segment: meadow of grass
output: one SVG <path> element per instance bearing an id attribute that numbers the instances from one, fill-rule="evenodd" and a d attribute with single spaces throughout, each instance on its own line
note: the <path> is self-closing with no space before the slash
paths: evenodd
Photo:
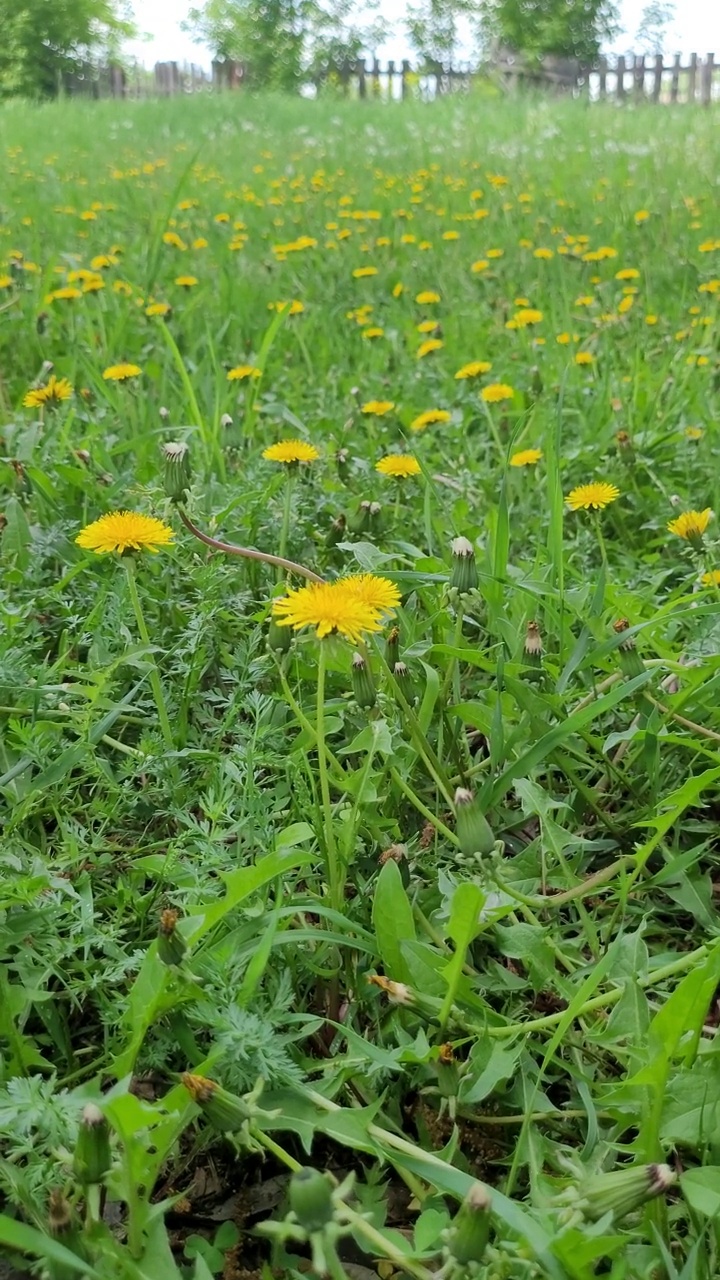
<path id="1" fill-rule="evenodd" d="M 716 906 L 720 709 L 718 351 L 720 130 L 715 112 L 453 99 L 427 105 L 252 100 L 236 94 L 219 100 L 2 107 L 0 217 L 0 686 L 0 1254 L 35 1275 L 140 1280 L 248 1276 L 431 1277 L 713 1277 L 720 1268 L 720 1062 L 717 1039 L 720 939 Z M 77 536 L 104 516 L 125 510 L 159 523 L 124 519 Z"/>

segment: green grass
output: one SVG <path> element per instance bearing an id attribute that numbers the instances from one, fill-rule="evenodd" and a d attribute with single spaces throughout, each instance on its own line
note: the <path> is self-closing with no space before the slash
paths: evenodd
<path id="1" fill-rule="evenodd" d="M 0 645 L 0 1253 L 49 1277 L 206 1280 L 234 1259 L 253 1275 L 352 1274 L 353 1264 L 410 1277 L 711 1278 L 719 1269 L 720 1122 L 716 1041 L 720 630 L 716 523 L 695 546 L 666 528 L 683 511 L 719 510 L 717 112 L 457 98 L 423 106 L 255 99 L 238 95 L 208 101 L 3 107 L 0 215 L 1 612 Z M 204 546 L 182 519 L 212 538 L 288 558 L 325 579 L 371 571 L 396 583 L 403 601 L 381 631 L 356 644 L 300 630 L 286 650 L 268 645 L 271 599 L 304 579 Z M 81 550 L 74 540 L 84 525 L 120 508 L 153 515 L 173 526 L 173 545 L 126 561 Z M 297 1176 L 278 1205 L 217 1229 L 231 1193 L 308 1164 L 330 1172 L 306 1204 Z M 181 510 L 165 495 L 161 445 L 188 443 L 193 480 Z M 110 1132 L 110 1156 L 88 1173 L 84 1107 L 98 1103 Z M 467 1262 L 458 1260 L 468 1208 L 457 1208 L 477 1179 L 490 1191 Z M 599 513 L 569 510 L 567 493 L 594 480 L 616 485 L 619 497 Z M 102 289 L 46 301 L 75 271 L 110 253 Z M 48 380 L 48 361 L 75 391 L 56 408 L 24 408 L 27 390 Z M 261 457 L 267 445 L 290 437 L 314 444 L 320 458 L 292 469 Z M 473 544 L 478 587 L 459 594 L 450 542 L 461 535 Z M 351 658 L 359 646 L 378 690 L 374 707 L 362 709 L 352 689 Z M 399 483 L 375 471 L 380 456 L 403 451 L 417 457 L 420 473 Z M 646 1203 L 644 1165 L 668 1162 L 665 1193 Z M 127 383 L 104 380 L 103 370 L 126 360 L 142 371 Z M 614 1170 L 622 1181 L 613 1203 L 588 1180 Z M 394 622 L 399 634 L 400 680 L 387 665 L 386 637 Z M 429 408 L 451 418 L 414 433 L 411 422 Z M 478 393 L 495 382 L 512 388 L 505 401 L 486 404 Z M 443 346 L 418 359 L 426 319 Z M 493 365 L 474 380 L 454 376 L 473 359 Z M 543 639 L 540 659 L 525 650 L 530 621 Z M 524 328 L 506 323 L 528 306 L 542 317 Z M 226 371 L 245 363 L 262 376 L 231 382 Z M 540 449 L 534 465 L 509 466 L 511 455 Z M 374 399 L 394 402 L 384 417 L 361 412 Z M 290 298 L 304 304 L 297 316 L 271 310 Z M 175 1197 L 189 1199 L 192 1220 L 183 1228 Z M 304 235 L 311 243 L 284 255 L 273 250 Z M 152 301 L 172 305 L 165 319 L 145 313 Z"/>

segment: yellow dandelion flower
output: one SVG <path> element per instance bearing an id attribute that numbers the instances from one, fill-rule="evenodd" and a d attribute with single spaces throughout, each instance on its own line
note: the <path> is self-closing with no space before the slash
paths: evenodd
<path id="1" fill-rule="evenodd" d="M 444 344 L 442 340 L 435 338 L 429 338 L 420 344 L 416 352 L 416 358 L 421 359 L 430 354 L 442 348 Z"/>
<path id="2" fill-rule="evenodd" d="M 375 470 L 382 475 L 394 478 L 402 479 L 420 474 L 421 468 L 416 458 L 411 455 L 391 454 L 380 459 L 375 466 Z"/>
<path id="3" fill-rule="evenodd" d="M 116 552 L 123 554 L 129 550 L 146 550 L 155 554 L 160 548 L 172 543 L 174 536 L 172 529 L 157 518 L 128 511 L 108 512 L 81 530 L 74 541 L 82 548 L 101 554 Z"/>
<path id="4" fill-rule="evenodd" d="M 148 305 L 145 310 L 146 317 L 165 317 L 170 314 L 172 308 L 171 308 L 170 304 L 163 302 L 156 302 Z"/>
<path id="5" fill-rule="evenodd" d="M 543 317 L 542 311 L 529 307 L 523 307 L 512 317 L 512 321 L 507 323 L 506 328 L 512 323 L 514 327 L 521 328 L 536 324 L 542 321 Z"/>
<path id="6" fill-rule="evenodd" d="M 142 372 L 141 368 L 134 364 L 127 362 L 120 363 L 106 368 L 103 373 L 103 379 L 107 381 L 125 381 L 140 376 Z"/>
<path id="7" fill-rule="evenodd" d="M 455 241 L 459 239 L 459 232 L 456 230 L 448 230 L 442 233 L 442 239 L 445 241 Z"/>
<path id="8" fill-rule="evenodd" d="M 566 345 L 570 343 L 571 339 L 570 333 L 566 332 L 562 332 L 556 336 L 556 342 L 561 345 Z"/>
<path id="9" fill-rule="evenodd" d="M 169 246 L 175 247 L 182 251 L 186 250 L 187 246 L 180 236 L 176 233 L 172 231 L 164 232 L 162 239 L 165 244 Z"/>
<path id="10" fill-rule="evenodd" d="M 278 626 L 290 626 L 296 631 L 308 626 L 315 626 L 317 638 L 323 638 L 337 632 L 355 643 L 365 634 L 379 631 L 382 624 L 379 611 L 367 604 L 351 589 L 339 583 L 315 583 L 289 591 L 287 595 L 273 602 L 272 609 Z"/>
<path id="11" fill-rule="evenodd" d="M 415 302 L 421 305 L 429 305 L 439 303 L 441 299 L 440 294 L 432 290 L 425 290 L 416 294 Z"/>
<path id="12" fill-rule="evenodd" d="M 487 259 L 479 259 L 471 264 L 470 271 L 475 274 L 478 274 L 488 269 L 490 264 Z"/>
<path id="13" fill-rule="evenodd" d="M 40 407 L 46 404 L 60 403 L 71 398 L 73 394 L 73 388 L 68 379 L 64 378 L 59 379 L 53 374 L 44 386 L 31 389 L 24 398 L 23 403 L 24 407 L 33 408 Z"/>
<path id="14" fill-rule="evenodd" d="M 378 274 L 378 268 L 374 266 L 362 266 L 354 269 L 352 273 L 353 278 L 358 279 L 372 277 Z"/>
<path id="15" fill-rule="evenodd" d="M 488 404 L 497 403 L 512 399 L 514 395 L 514 390 L 509 384 L 499 383 L 491 383 L 482 390 L 480 394 L 483 401 Z"/>
<path id="16" fill-rule="evenodd" d="M 45 302 L 49 304 L 57 300 L 68 301 L 75 300 L 83 296 L 81 290 L 73 286 L 64 286 L 49 293 L 45 298 Z"/>
<path id="17" fill-rule="evenodd" d="M 648 313 L 645 317 L 645 323 L 649 326 L 653 326 L 657 324 L 658 320 L 658 316 L 653 313 Z"/>
<path id="18" fill-rule="evenodd" d="M 619 491 L 616 486 L 606 482 L 591 482 L 574 488 L 568 495 L 566 500 L 570 508 L 575 511 L 580 510 L 602 510 L 619 497 Z"/>
<path id="19" fill-rule="evenodd" d="M 387 400 L 370 400 L 362 405 L 361 410 L 363 414 L 378 416 L 383 416 L 392 411 L 395 407 L 395 402 Z"/>
<path id="20" fill-rule="evenodd" d="M 650 211 L 643 209 L 637 211 L 634 215 L 635 224 L 639 224 L 647 220 L 650 216 Z"/>
<path id="21" fill-rule="evenodd" d="M 454 375 L 456 379 L 467 379 L 476 377 L 489 372 L 492 368 L 492 363 L 488 361 L 476 360 L 463 365 Z"/>
<path id="22" fill-rule="evenodd" d="M 716 569 L 703 573 L 701 580 L 702 585 L 707 586 L 716 586 L 720 587 L 720 570 Z"/>
<path id="23" fill-rule="evenodd" d="M 410 430 L 418 432 L 424 430 L 427 426 L 440 423 L 446 423 L 450 421 L 452 415 L 447 410 L 437 409 L 429 409 L 419 414 L 410 424 Z"/>
<path id="24" fill-rule="evenodd" d="M 397 282 L 394 286 L 392 290 L 392 296 L 395 298 L 399 298 L 404 291 L 405 287 L 402 282 Z"/>
<path id="25" fill-rule="evenodd" d="M 551 248 L 539 247 L 533 251 L 533 255 L 536 259 L 545 260 L 550 260 L 554 256 L 554 252 Z"/>
<path id="26" fill-rule="evenodd" d="M 624 268 L 615 273 L 615 279 L 621 281 L 626 281 L 638 279 L 640 276 L 639 270 L 635 268 Z"/>
<path id="27" fill-rule="evenodd" d="M 702 428 L 695 426 L 689 426 L 685 428 L 684 434 L 687 439 L 696 441 L 702 438 L 704 433 Z"/>
<path id="28" fill-rule="evenodd" d="M 248 379 L 260 378 L 262 370 L 255 366 L 248 364 L 243 364 L 234 367 L 229 370 L 227 374 L 227 380 L 232 381 L 242 381 Z"/>
<path id="29" fill-rule="evenodd" d="M 433 319 L 429 319 L 419 323 L 416 327 L 416 330 L 420 333 L 431 333 L 439 329 L 440 326 L 438 321 Z"/>
<path id="30" fill-rule="evenodd" d="M 619 314 L 626 314 L 631 309 L 634 304 L 634 295 L 630 294 L 624 296 L 620 301 L 617 308 Z"/>
<path id="31" fill-rule="evenodd" d="M 175 284 L 183 288 L 190 289 L 194 287 L 199 283 L 198 278 L 192 275 L 181 275 L 175 278 Z"/>
<path id="32" fill-rule="evenodd" d="M 348 576 L 339 579 L 336 585 L 343 588 L 368 607 L 380 613 L 387 613 L 395 609 L 400 603 L 401 598 L 400 591 L 394 583 L 387 578 L 368 573 L 358 575 Z"/>
<path id="33" fill-rule="evenodd" d="M 541 460 L 543 455 L 541 450 L 532 448 L 530 449 L 522 450 L 515 453 L 509 458 L 510 466 L 515 467 L 522 467 L 534 465 Z"/>
<path id="34" fill-rule="evenodd" d="M 492 248 L 487 251 L 486 257 L 489 259 L 498 259 L 504 256 L 504 250 L 497 248 Z"/>
<path id="35" fill-rule="evenodd" d="M 668 523 L 667 527 L 668 531 L 696 546 L 700 544 L 710 522 L 713 516 L 712 508 L 707 508 L 700 512 L 693 510 L 683 512 L 676 518 Z"/>
<path id="36" fill-rule="evenodd" d="M 300 314 L 305 310 L 304 304 L 299 300 L 282 300 L 275 302 L 268 303 L 268 309 L 280 312 L 287 312 L 289 316 Z"/>
<path id="37" fill-rule="evenodd" d="M 204 237 L 196 237 L 192 242 L 192 248 L 196 250 L 200 250 L 204 249 L 208 247 L 208 240 Z"/>
<path id="38" fill-rule="evenodd" d="M 581 366 L 588 366 L 593 364 L 595 359 L 594 355 L 590 352 L 586 351 L 578 351 L 574 357 L 575 364 Z"/>
<path id="39" fill-rule="evenodd" d="M 362 330 L 362 337 L 370 340 L 379 338 L 384 336 L 384 329 L 379 326 L 370 326 Z"/>
<path id="40" fill-rule="evenodd" d="M 302 462 L 308 463 L 317 460 L 320 456 L 319 451 L 312 445 L 304 441 L 293 439 L 279 442 L 266 448 L 262 455 L 264 459 L 286 464 L 296 464 Z"/>
<path id="41" fill-rule="evenodd" d="M 580 295 L 575 301 L 575 306 L 591 306 L 595 301 L 594 295 Z"/>

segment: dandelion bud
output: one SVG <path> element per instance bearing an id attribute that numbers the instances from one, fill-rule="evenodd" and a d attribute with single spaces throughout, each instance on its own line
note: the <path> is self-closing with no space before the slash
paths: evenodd
<path id="1" fill-rule="evenodd" d="M 677 1182 L 677 1175 L 668 1164 L 648 1164 L 618 1170 L 588 1178 L 578 1188 L 580 1200 L 579 1206 L 589 1219 L 598 1220 L 610 1211 L 617 1220 L 649 1200 L 663 1194 Z"/>
<path id="2" fill-rule="evenodd" d="M 386 640 L 385 656 L 387 664 L 392 671 L 399 660 L 399 646 L 400 632 L 398 626 L 393 626 L 388 633 Z"/>
<path id="3" fill-rule="evenodd" d="M 524 657 L 526 665 L 538 669 L 542 667 L 542 659 L 543 651 L 542 640 L 540 630 L 536 621 L 529 621 L 527 625 L 527 630 L 524 645 Z"/>
<path id="4" fill-rule="evenodd" d="M 289 1199 L 291 1208 L 297 1219 L 299 1225 L 309 1234 L 321 1231 L 334 1217 L 334 1208 L 332 1200 L 332 1187 L 328 1176 L 311 1167 L 304 1167 L 293 1173 L 289 1186 Z"/>
<path id="5" fill-rule="evenodd" d="M 280 626 L 272 616 L 269 623 L 267 641 L 269 649 L 278 653 L 287 653 L 291 647 L 292 641 L 292 633 L 290 628 Z"/>
<path id="6" fill-rule="evenodd" d="M 379 530 L 381 523 L 381 516 L 382 508 L 380 503 L 376 502 L 370 502 L 368 505 L 368 515 L 370 528 L 376 532 Z"/>
<path id="7" fill-rule="evenodd" d="M 51 360 L 44 360 L 42 364 L 40 377 L 40 381 L 44 381 L 52 371 L 55 366 Z"/>
<path id="8" fill-rule="evenodd" d="M 454 799 L 456 823 L 456 829 L 461 851 L 464 857 L 472 858 L 479 854 L 489 854 L 494 847 L 495 842 L 493 833 L 484 815 L 480 809 L 479 803 L 473 792 L 459 787 L 455 793 Z"/>
<path id="9" fill-rule="evenodd" d="M 69 1234 L 73 1225 L 73 1212 L 72 1207 L 62 1192 L 54 1187 L 49 1193 L 48 1208 L 48 1226 L 50 1235 L 56 1239 L 61 1239 Z"/>
<path id="10" fill-rule="evenodd" d="M 461 536 L 454 539 L 451 544 L 452 556 L 452 568 L 449 586 L 461 593 L 465 593 L 475 590 L 478 585 L 478 577 L 473 544 L 466 538 Z"/>
<path id="11" fill-rule="evenodd" d="M 233 420 L 230 414 L 225 413 L 221 416 L 220 423 L 221 427 L 227 428 L 233 425 Z"/>
<path id="12" fill-rule="evenodd" d="M 395 685 L 397 689 L 407 701 L 411 702 L 413 699 L 413 691 L 412 680 L 409 669 L 402 660 L 395 662 L 392 668 L 392 674 Z"/>
<path id="13" fill-rule="evenodd" d="M 346 448 L 342 448 L 337 451 L 335 458 L 339 478 L 343 483 L 346 481 L 349 470 L 349 450 Z"/>
<path id="14" fill-rule="evenodd" d="M 619 455 L 623 462 L 631 466 L 635 460 L 635 454 L 633 444 L 630 436 L 627 431 L 621 430 L 616 433 L 615 440 Z"/>
<path id="15" fill-rule="evenodd" d="M 410 1009 L 429 1022 L 437 1022 L 441 1014 L 443 1003 L 438 997 L 427 995 L 404 983 L 400 983 L 381 975 L 371 975 L 367 978 L 369 983 L 379 988 L 392 1003 Z"/>
<path id="16" fill-rule="evenodd" d="M 169 409 L 165 406 L 160 406 L 158 411 L 159 415 L 163 421 L 167 421 L 170 417 L 170 413 Z"/>
<path id="17" fill-rule="evenodd" d="M 183 442 L 168 442 L 161 447 L 164 461 L 164 486 L 167 497 L 176 503 L 184 501 L 191 482 L 191 472 L 189 452 L 189 446 Z"/>
<path id="18" fill-rule="evenodd" d="M 347 526 L 347 520 L 344 514 L 340 513 L 333 521 L 327 533 L 325 541 L 328 548 L 331 548 L 337 545 L 345 535 Z"/>
<path id="19" fill-rule="evenodd" d="M 97 1106 L 89 1104 L 84 1108 L 73 1158 L 73 1171 L 78 1181 L 84 1186 L 101 1183 L 111 1164 L 109 1128 L 106 1118 Z"/>
<path id="20" fill-rule="evenodd" d="M 187 944 L 176 928 L 179 917 L 179 912 L 173 909 L 166 909 L 161 914 L 158 932 L 158 955 L 163 964 L 170 966 L 177 966 L 182 962 L 187 950 Z"/>
<path id="21" fill-rule="evenodd" d="M 393 861 L 400 864 L 407 858 L 407 850 L 405 845 L 396 843 L 390 846 L 381 853 L 378 859 L 378 865 L 382 868 L 388 861 Z"/>
<path id="22" fill-rule="evenodd" d="M 50 317 L 47 312 L 44 311 L 39 313 L 36 319 L 36 332 L 41 336 L 45 335 Z"/>
<path id="23" fill-rule="evenodd" d="M 356 652 L 353 656 L 351 670 L 353 693 L 360 708 L 369 709 L 375 705 L 377 697 L 374 681 L 366 660 L 361 654 Z"/>
<path id="24" fill-rule="evenodd" d="M 79 449 L 74 451 L 74 455 L 78 461 L 87 467 L 91 462 L 91 456 L 88 450 L 84 449 Z"/>
<path id="25" fill-rule="evenodd" d="M 366 532 L 370 523 L 370 510 L 371 502 L 362 500 L 348 522 L 348 526 L 351 531 L 356 534 L 360 534 Z"/>
<path id="26" fill-rule="evenodd" d="M 543 390 L 544 386 L 541 372 L 538 366 L 534 366 L 531 370 L 531 389 L 534 396 L 539 397 Z"/>
<path id="27" fill-rule="evenodd" d="M 447 1231 L 446 1239 L 449 1253 L 456 1262 L 462 1265 L 481 1262 L 489 1240 L 491 1221 L 490 1213 L 491 1201 L 489 1193 L 482 1183 L 476 1181 L 468 1192 L 455 1218 Z"/>
<path id="28" fill-rule="evenodd" d="M 635 640 L 633 636 L 627 634 L 618 646 L 618 658 L 622 673 L 626 678 L 631 679 L 643 673 L 645 669 L 644 665 L 637 651 Z M 617 635 L 622 635 L 629 630 L 630 625 L 628 620 L 623 618 L 616 621 L 613 625 L 613 629 Z"/>
<path id="29" fill-rule="evenodd" d="M 439 1090 L 443 1097 L 451 1098 L 457 1096 L 459 1081 L 459 1071 L 452 1047 L 449 1043 L 445 1043 L 440 1046 L 436 1066 Z"/>
<path id="30" fill-rule="evenodd" d="M 252 1112 L 243 1099 L 230 1093 L 215 1082 L 205 1077 L 185 1072 L 181 1077 L 182 1083 L 196 1104 L 212 1126 L 222 1132 L 237 1132 L 245 1122 L 251 1118 Z"/>

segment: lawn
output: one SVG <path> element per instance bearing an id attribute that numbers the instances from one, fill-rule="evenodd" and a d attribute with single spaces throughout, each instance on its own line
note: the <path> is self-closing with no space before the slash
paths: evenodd
<path id="1" fill-rule="evenodd" d="M 720 757 L 720 513 L 718 115 L 712 111 L 465 96 L 424 105 L 252 99 L 239 93 L 217 99 L 2 107 L 0 217 L 0 814 L 0 1256 L 49 1280 L 195 1280 L 297 1276 L 587 1280 L 704 1280 L 720 1270 L 720 1122 L 718 864 Z"/>

